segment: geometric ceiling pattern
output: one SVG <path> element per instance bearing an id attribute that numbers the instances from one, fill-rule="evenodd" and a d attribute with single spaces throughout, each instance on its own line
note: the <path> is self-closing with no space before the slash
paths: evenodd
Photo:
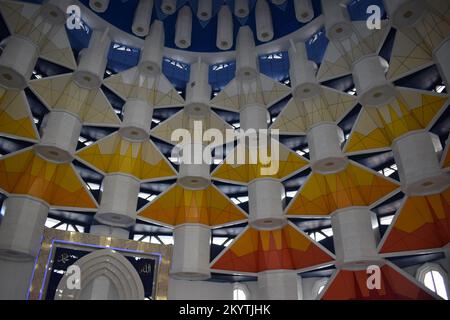
<path id="1" fill-rule="evenodd" d="M 36 129 L 27 99 L 24 91 L 12 90 L 5 89 L 0 86 L 0 135 L 15 137 L 19 137 L 25 140 L 36 141 L 38 138 L 38 133 Z"/>
<path id="2" fill-rule="evenodd" d="M 448 100 L 447 95 L 435 94 L 426 91 L 403 88 L 397 88 L 397 97 L 391 102 L 381 106 L 376 107 L 363 107 L 355 124 L 353 130 L 345 147 L 344 148 L 345 152 L 351 153 L 370 150 L 390 148 L 393 141 L 409 132 L 417 130 L 427 129 L 435 118 L 444 108 Z"/>
<path id="3" fill-rule="evenodd" d="M 157 125 L 156 127 L 151 130 L 151 135 L 168 143 L 173 144 L 179 141 L 172 140 L 172 134 L 176 129 L 183 128 L 188 130 L 192 137 L 197 136 L 202 136 L 202 133 L 210 129 L 215 129 L 220 131 L 225 138 L 226 134 L 226 130 L 232 130 L 235 128 L 226 122 L 214 112 L 208 112 L 205 117 L 191 117 L 186 111 L 182 110 L 171 117 Z M 195 122 L 198 122 L 201 121 L 202 125 L 197 128 L 195 126 Z M 225 143 L 229 141 L 222 141 Z M 216 141 L 212 142 L 216 144 Z"/>
<path id="4" fill-rule="evenodd" d="M 274 139 L 271 139 L 272 148 L 269 144 L 265 150 L 261 145 L 257 150 L 246 147 L 244 143 L 239 143 L 236 148 L 229 152 L 225 159 L 212 173 L 212 177 L 217 180 L 232 182 L 242 184 L 246 184 L 258 178 L 270 178 L 282 180 L 306 168 L 308 164 L 307 160 Z M 260 154 L 272 156 L 271 162 L 267 162 Z M 279 150 L 278 158 L 270 152 L 271 148 Z M 278 166 L 278 170 L 271 174 L 275 166 Z M 243 160 L 241 164 L 236 164 L 239 160 Z"/>
<path id="5" fill-rule="evenodd" d="M 91 90 L 80 87 L 73 80 L 73 74 L 65 74 L 57 76 L 51 77 L 31 81 L 29 85 L 31 89 L 50 110 L 63 110 L 78 116 L 81 121 L 86 125 L 113 126 L 117 127 L 120 126 L 120 120 L 102 90 L 98 89 Z"/>
<path id="6" fill-rule="evenodd" d="M 145 140 L 141 142 L 135 142 L 122 138 L 120 134 L 116 132 L 78 151 L 76 155 L 79 160 L 89 166 L 91 166 L 103 174 L 120 173 L 128 174 L 140 180 L 168 179 L 176 176 L 176 172 L 171 165 L 154 144 L 151 140 Z"/>
<path id="7" fill-rule="evenodd" d="M 231 80 L 228 85 L 211 100 L 211 105 L 216 108 L 237 112 L 247 105 L 257 105 L 264 106 L 268 108 L 285 97 L 290 94 L 291 88 L 262 74 L 257 74 L 257 81 L 240 81 L 236 79 Z"/>
<path id="8" fill-rule="evenodd" d="M 309 268 L 332 263 L 334 256 L 320 245 L 316 243 L 308 236 L 299 230 L 293 224 L 289 223 L 282 228 L 275 230 L 259 230 L 249 227 L 238 236 L 229 247 L 222 252 L 211 264 L 212 270 L 232 271 L 246 273 L 257 273 L 270 270 L 297 270 Z"/>
<path id="9" fill-rule="evenodd" d="M 386 21 L 382 21 L 381 25 L 381 29 L 370 30 L 367 26 L 365 21 L 357 21 L 352 23 L 354 33 L 347 39 L 339 41 L 330 41 L 326 49 L 324 57 L 317 73 L 317 79 L 322 82 L 347 75 L 352 73 L 352 63 L 356 61 L 363 56 L 370 54 L 378 54 L 389 32 L 389 23 Z"/>
<path id="10" fill-rule="evenodd" d="M 196 223 L 216 227 L 238 222 L 243 222 L 247 217 L 243 210 L 230 201 L 228 197 L 221 192 L 218 188 L 213 185 L 209 185 L 206 189 L 195 190 L 191 189 L 186 189 L 176 183 L 138 212 L 138 216 L 159 223 L 170 226 L 180 225 L 186 223 Z"/>
<path id="11" fill-rule="evenodd" d="M 334 89 L 328 88 L 324 86 L 320 86 L 320 91 L 318 95 L 309 99 L 301 100 L 291 99 L 272 125 L 270 129 L 279 129 L 281 133 L 306 133 L 311 127 L 320 122 L 339 122 L 357 103 L 357 98 L 353 96 Z"/>
<path id="12" fill-rule="evenodd" d="M 249 225 L 210 265 L 215 271 L 253 274 L 269 270 L 306 270 L 334 263 L 334 255 L 289 222 L 276 230 L 257 230 Z M 285 211 L 286 216 L 327 217 L 339 209 L 355 206 L 374 206 L 399 189 L 399 183 L 350 160 L 345 169 L 337 173 L 327 174 L 311 173 Z M 44 160 L 31 147 L 0 158 L 0 187 L 5 193 L 29 195 L 43 200 L 52 206 L 94 210 L 98 205 L 71 163 L 55 163 Z M 447 96 L 398 87 L 396 100 L 373 109 L 364 105 L 345 148 L 345 152 L 363 152 L 390 148 L 394 139 L 414 130 L 429 129 L 446 104 Z M 189 190 L 175 183 L 138 212 L 140 219 L 171 227 L 187 223 L 193 223 L 216 227 L 247 221 L 247 215 L 213 184 L 202 190 Z M 448 189 L 439 194 L 405 198 L 380 247 L 382 253 L 439 248 L 449 243 L 449 193 Z M 138 143 L 122 138 L 117 131 L 78 151 L 75 158 L 103 174 L 121 173 L 130 175 L 142 181 L 164 180 L 177 177 L 177 172 L 150 139 Z M 85 125 L 118 127 L 122 124 L 102 90 L 87 90 L 75 85 L 72 73 L 30 81 L 30 88 L 49 110 L 64 110 L 78 116 Z M 75 70 L 76 63 L 63 25 L 48 33 L 47 24 L 39 16 L 40 6 L 2 0 L 0 9 L 11 33 L 31 37 L 40 47 L 41 58 Z M 272 127 L 286 133 L 305 134 L 314 125 L 323 121 L 340 122 L 357 103 L 357 97 L 320 85 L 320 97 L 301 101 L 292 98 L 277 117 Z M 421 299 L 434 298 L 388 264 L 382 267 L 382 289 L 366 292 L 366 271 L 338 270 L 322 295 L 322 299 Z M 397 30 L 388 78 L 396 79 L 430 63 L 430 52 L 442 38 L 448 35 L 448 25 L 437 13 L 428 13 L 424 22 L 415 27 L 424 39 L 418 39 L 414 33 Z M 388 22 L 383 20 L 383 29 L 369 33 L 364 22 L 353 22 L 354 35 L 343 43 L 329 42 L 317 76 L 320 82 L 351 74 L 351 64 L 363 55 L 380 52 L 390 30 Z M 135 67 L 104 79 L 104 85 L 124 100 L 140 99 L 157 108 L 184 106 L 186 102 L 164 75 L 145 76 Z M 227 162 L 241 146 L 237 146 L 211 174 L 214 180 L 245 184 L 260 178 L 286 179 L 307 168 L 310 162 L 280 142 L 272 140 L 280 150 L 277 174 L 261 175 L 268 166 L 259 158 L 252 165 L 250 149 L 245 148 L 246 162 L 236 165 Z M 259 73 L 255 82 L 233 80 L 211 100 L 211 106 L 239 113 L 246 105 L 260 105 L 269 108 L 293 92 L 291 88 Z M 34 141 L 39 139 L 25 92 L 0 89 L 0 130 L 2 135 Z M 194 131 L 185 111 L 181 111 L 154 127 L 151 134 L 169 143 L 173 129 L 184 127 Z M 207 128 L 217 128 L 221 131 L 232 127 L 212 112 L 205 122 Z M 444 168 L 449 166 L 448 154 L 444 161 Z M 409 47 L 408 53 L 398 47 Z"/>
<path id="13" fill-rule="evenodd" d="M 406 76 L 412 72 L 417 71 L 433 64 L 433 52 L 440 44 L 444 40 L 450 36 L 450 23 L 448 19 L 450 15 L 450 2 L 445 1 L 428 1 L 434 10 L 427 10 L 422 18 L 413 27 L 402 29 L 397 29 L 390 60 L 390 67 L 386 77 L 390 80 L 393 81 Z"/>
<path id="14" fill-rule="evenodd" d="M 138 68 L 136 67 L 106 78 L 104 81 L 105 86 L 110 89 L 123 99 L 126 100 L 133 98 L 148 102 L 147 103 L 151 106 L 158 108 L 180 106 L 184 104 L 184 100 L 173 87 L 172 85 L 163 74 L 159 74 L 156 76 L 147 76 L 140 73 Z"/>
<path id="15" fill-rule="evenodd" d="M 450 243 L 450 188 L 441 193 L 425 196 L 404 197 L 403 203 L 385 236 L 385 238 L 380 245 L 380 253 L 387 253 L 428 249 L 443 247 Z"/>
<path id="16" fill-rule="evenodd" d="M 389 264 L 380 267 L 380 289 L 369 289 L 367 285 L 368 277 L 366 270 L 360 270 L 356 271 L 350 270 L 338 270 L 336 274 L 332 277 L 321 296 L 321 300 L 433 300 L 437 298 L 428 290 L 427 291 L 400 271 Z"/>
<path id="17" fill-rule="evenodd" d="M 42 6 L 26 3 L 22 3 L 15 1 L 9 1 L 5 0 L 0 3 L 0 11 L 9 29 L 12 34 L 28 38 L 40 48 L 39 52 L 41 57 L 47 60 L 73 70 L 75 69 L 77 64 L 73 55 L 72 49 L 66 33 L 65 24 L 51 26 L 46 22 L 44 17 L 40 15 Z"/>
<path id="18" fill-rule="evenodd" d="M 336 173 L 326 174 L 322 174 L 315 172 L 311 173 L 307 180 L 286 209 L 285 213 L 290 216 L 327 216 L 339 209 L 356 206 L 370 206 L 379 200 L 388 195 L 399 187 L 398 183 L 352 161 L 348 165 L 345 170 Z"/>
<path id="19" fill-rule="evenodd" d="M 53 207 L 64 207 L 93 209 L 97 208 L 96 202 L 71 163 L 65 163 L 59 164 L 47 161 L 34 152 L 34 148 L 28 148 L 15 153 L 5 156 L 0 159 L 0 189 L 4 190 L 6 193 L 20 195 L 28 195 L 40 199 L 44 201 Z"/>

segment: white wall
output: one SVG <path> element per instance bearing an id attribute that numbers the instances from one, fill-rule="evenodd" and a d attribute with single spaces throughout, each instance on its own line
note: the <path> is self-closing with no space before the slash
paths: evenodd
<path id="1" fill-rule="evenodd" d="M 170 278 L 169 280 L 168 295 L 169 300 L 233 300 L 233 283 L 221 283 L 202 281 L 194 281 L 178 280 Z"/>

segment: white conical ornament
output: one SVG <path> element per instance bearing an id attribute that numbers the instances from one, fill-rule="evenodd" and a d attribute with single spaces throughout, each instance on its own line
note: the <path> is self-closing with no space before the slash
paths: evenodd
<path id="1" fill-rule="evenodd" d="M 185 49 L 191 46 L 192 29 L 192 15 L 191 8 L 186 5 L 180 9 L 178 13 L 175 29 L 175 44 L 180 48 Z"/>
<path id="2" fill-rule="evenodd" d="M 134 34 L 138 36 L 143 37 L 147 36 L 149 32 L 151 18 L 153 10 L 153 6 L 154 2 L 153 0 L 139 0 L 138 4 L 136 8 L 132 26 L 132 30 Z"/>
<path id="3" fill-rule="evenodd" d="M 310 21 L 314 18 L 314 8 L 313 8 L 311 0 L 294 0 L 294 6 L 297 20 L 302 23 L 306 23 Z"/>
<path id="4" fill-rule="evenodd" d="M 255 8 L 256 31 L 258 40 L 262 42 L 266 42 L 272 40 L 274 36 L 273 24 L 272 17 L 269 5 L 266 0 L 257 0 Z"/>
<path id="5" fill-rule="evenodd" d="M 233 20 L 231 12 L 227 5 L 223 5 L 220 10 L 218 14 L 216 45 L 219 49 L 224 50 L 229 50 L 233 45 Z"/>
<path id="6" fill-rule="evenodd" d="M 110 0 L 90 0 L 89 3 L 90 8 L 94 11 L 98 13 L 102 13 L 106 12 L 109 6 L 110 2 Z"/>

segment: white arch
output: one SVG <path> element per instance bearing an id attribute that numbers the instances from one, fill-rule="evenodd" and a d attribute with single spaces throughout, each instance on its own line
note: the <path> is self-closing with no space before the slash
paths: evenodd
<path id="1" fill-rule="evenodd" d="M 66 273 L 63 277 L 58 285 L 54 300 L 81 300 L 83 292 L 95 279 L 102 277 L 106 277 L 109 281 L 118 296 L 117 300 L 144 300 L 144 288 L 138 273 L 130 262 L 126 258 L 116 251 L 109 249 L 101 249 L 93 252 L 81 258 L 73 264 L 79 268 L 80 272 L 80 289 L 76 289 L 68 288 L 68 285 L 71 281 L 71 274 Z"/>

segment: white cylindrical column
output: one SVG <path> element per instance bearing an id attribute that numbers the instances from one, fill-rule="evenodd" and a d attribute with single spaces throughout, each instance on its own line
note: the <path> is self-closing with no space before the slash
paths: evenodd
<path id="1" fill-rule="evenodd" d="M 45 0 L 41 8 L 41 14 L 43 17 L 45 22 L 49 23 L 53 25 L 64 25 L 67 20 L 67 12 L 66 14 L 67 8 L 74 2 L 70 0 Z"/>
<path id="2" fill-rule="evenodd" d="M 109 31 L 108 29 L 104 30 L 94 30 L 92 34 L 88 48 L 84 49 L 80 52 L 78 67 L 74 74 L 74 81 L 83 88 L 92 89 L 96 89 L 100 87 L 103 80 L 105 70 L 107 62 L 107 58 L 110 46 L 110 39 L 108 35 Z"/>
<path id="3" fill-rule="evenodd" d="M 210 270 L 209 266 L 210 260 L 210 253 L 211 231 L 208 226 L 197 224 L 183 224 L 175 227 L 173 234 L 174 240 L 173 256 L 170 274 L 174 279 L 195 280 L 204 280 L 210 278 Z"/>
<path id="4" fill-rule="evenodd" d="M 0 258 L 17 261 L 27 261 L 34 260 L 40 250 L 43 231 L 49 208 L 48 204 L 40 200 L 24 196 L 12 195 L 5 200 L 5 215 L 0 226 Z"/>
<path id="5" fill-rule="evenodd" d="M 290 74 L 291 86 L 293 89 L 293 94 L 296 99 L 303 100 L 318 95 L 320 92 L 320 85 L 317 83 L 316 78 L 317 65 L 308 59 L 305 43 L 299 42 L 289 48 Z"/>
<path id="6" fill-rule="evenodd" d="M 117 238 L 121 239 L 128 240 L 130 232 L 126 229 L 111 226 L 107 225 L 91 225 L 90 230 L 90 234 L 93 234 L 99 236 L 103 236 Z"/>
<path id="7" fill-rule="evenodd" d="M 71 113 L 61 110 L 55 109 L 46 115 L 41 126 L 41 139 L 39 144 L 35 145 L 35 150 L 43 157 L 52 161 L 61 162 L 68 162 L 73 159 L 82 127 L 82 122 L 78 117 Z"/>
<path id="8" fill-rule="evenodd" d="M 331 219 L 336 257 L 336 267 L 346 269 L 364 269 L 371 264 L 375 264 L 380 261 L 377 249 L 377 242 L 379 238 L 378 224 L 377 219 L 375 214 L 365 207 L 351 207 L 336 211 L 332 214 Z"/>
<path id="9" fill-rule="evenodd" d="M 94 11 L 98 13 L 102 13 L 106 11 L 107 10 L 109 6 L 110 0 L 90 0 L 89 3 L 90 8 Z"/>
<path id="10" fill-rule="evenodd" d="M 325 19 L 324 18 L 325 23 L 326 35 L 329 40 L 334 41 L 338 41 L 342 40 L 351 36 L 353 32 L 353 27 L 348 12 L 347 7 L 338 1 L 334 0 L 321 0 L 322 9 Z"/>
<path id="11" fill-rule="evenodd" d="M 282 202 L 281 200 L 284 193 L 284 187 L 280 181 L 270 178 L 262 178 L 251 181 L 248 186 L 249 208 L 249 224 L 258 229 L 275 229 L 281 227 L 286 224 L 286 219 L 283 213 Z"/>
<path id="12" fill-rule="evenodd" d="M 190 47 L 191 43 L 192 29 L 192 14 L 191 10 L 189 6 L 186 5 L 180 9 L 178 13 L 176 24 L 175 29 L 176 27 L 175 36 L 175 44 L 180 48 L 184 49 Z"/>
<path id="13" fill-rule="evenodd" d="M 136 215 L 137 201 L 140 188 L 140 182 L 134 177 L 122 174 L 109 174 L 104 177 L 102 188 L 101 200 L 99 209 L 95 217 L 96 220 L 103 224 L 118 227 L 128 227 L 134 224 L 136 219 Z"/>
<path id="14" fill-rule="evenodd" d="M 201 143 L 191 143 L 183 146 L 183 157 L 180 164 L 178 178 L 178 183 L 184 187 L 184 188 L 197 190 L 206 188 L 210 185 L 211 181 L 210 168 L 210 163 L 205 162 L 203 158 L 204 145 Z"/>
<path id="15" fill-rule="evenodd" d="M 217 32 L 216 41 L 216 45 L 219 49 L 224 50 L 229 50 L 233 45 L 233 20 L 231 12 L 227 5 L 223 5 L 218 13 Z"/>
<path id="16" fill-rule="evenodd" d="M 6 45 L 0 57 L 0 85 L 13 89 L 24 89 L 30 79 L 38 58 L 39 56 L 39 47 L 28 39 L 13 35 L 6 39 L 5 43 Z"/>
<path id="17" fill-rule="evenodd" d="M 147 36 L 149 32 L 150 23 L 153 10 L 153 0 L 139 0 L 138 5 L 136 9 L 132 26 L 132 30 L 134 34 L 138 36 L 143 37 Z"/>
<path id="18" fill-rule="evenodd" d="M 192 31 L 192 14 L 191 10 L 189 6 L 186 5 L 179 10 L 176 23 L 175 40 L 176 45 L 180 48 L 186 48 L 190 47 L 191 43 Z"/>
<path id="19" fill-rule="evenodd" d="M 255 48 L 255 44 L 252 31 L 249 26 L 244 26 L 239 29 L 237 37 L 236 50 L 236 77 L 241 80 L 254 80 L 257 76 L 259 72 L 259 66 Z"/>
<path id="20" fill-rule="evenodd" d="M 448 38 L 445 40 L 434 50 L 433 55 L 437 66 L 441 76 L 442 77 L 447 88 L 450 88 L 450 64 L 448 60 L 448 54 L 450 51 L 450 38 Z"/>
<path id="21" fill-rule="evenodd" d="M 287 270 L 272 270 L 258 273 L 258 279 L 259 299 L 264 300 L 299 300 L 299 277 L 295 271 Z"/>
<path id="22" fill-rule="evenodd" d="M 176 7 L 177 1 L 175 0 L 162 0 L 161 5 L 161 10 L 164 14 L 169 15 L 175 13 L 177 6 Z"/>
<path id="23" fill-rule="evenodd" d="M 148 139 L 150 134 L 150 130 L 153 114 L 153 107 L 149 105 L 146 101 L 131 99 L 126 102 L 124 106 L 124 114 L 122 123 L 119 131 L 122 136 L 130 140 L 135 141 L 142 141 Z"/>
<path id="24" fill-rule="evenodd" d="M 353 63 L 353 76 L 360 103 L 366 106 L 378 106 L 387 103 L 395 97 L 395 89 L 392 83 L 387 80 L 385 75 L 389 67 L 388 63 L 382 58 L 377 55 L 370 55 L 365 56 Z"/>
<path id="25" fill-rule="evenodd" d="M 258 41 L 265 42 L 272 40 L 274 35 L 273 24 L 271 12 L 267 0 L 257 0 L 255 9 L 255 13 L 256 29 Z"/>
<path id="26" fill-rule="evenodd" d="M 212 89 L 208 82 L 209 72 L 209 67 L 206 63 L 200 62 L 194 62 L 191 66 L 190 80 L 186 88 L 186 101 L 185 112 L 191 115 L 200 116 L 207 116 L 210 111 L 209 105 Z"/>
<path id="27" fill-rule="evenodd" d="M 249 14 L 249 0 L 235 0 L 234 7 L 234 15 L 238 17 L 239 18 L 244 18 L 248 16 Z"/>
<path id="28" fill-rule="evenodd" d="M 199 20 L 204 21 L 208 21 L 212 16 L 212 0 L 198 0 L 197 16 Z"/>
<path id="29" fill-rule="evenodd" d="M 245 130 L 252 129 L 258 130 L 259 129 L 267 129 L 268 116 L 269 116 L 268 110 L 262 105 L 254 104 L 242 107 L 240 114 L 240 125 L 241 129 Z"/>
<path id="30" fill-rule="evenodd" d="M 344 140 L 344 135 L 342 129 L 332 122 L 323 122 L 315 125 L 310 128 L 307 135 L 307 138 L 310 151 L 310 161 L 312 169 L 317 172 L 324 174 L 338 172 L 346 168 L 348 160 L 342 151 L 341 145 Z"/>
<path id="31" fill-rule="evenodd" d="M 310 21 L 314 18 L 314 10 L 312 5 L 311 0 L 294 0 L 294 4 L 296 16 L 297 20 L 302 23 L 306 23 Z"/>
<path id="32" fill-rule="evenodd" d="M 439 139 L 431 133 L 424 131 L 413 131 L 399 138 L 394 141 L 392 147 L 403 191 L 410 196 L 415 195 L 422 195 L 438 193 L 448 187 L 450 182 L 450 177 L 440 167 L 437 151 L 442 149 Z"/>
<path id="33" fill-rule="evenodd" d="M 400 29 L 407 27 L 412 27 L 422 18 L 424 14 L 427 10 L 427 1 L 419 0 L 384 0 L 384 5 L 390 19 L 392 25 Z"/>
<path id="34" fill-rule="evenodd" d="M 149 33 L 144 42 L 144 45 L 141 52 L 140 61 L 138 66 L 141 73 L 148 75 L 153 75 L 161 73 L 163 54 L 165 38 L 164 26 L 162 21 L 155 20 L 151 26 Z"/>

